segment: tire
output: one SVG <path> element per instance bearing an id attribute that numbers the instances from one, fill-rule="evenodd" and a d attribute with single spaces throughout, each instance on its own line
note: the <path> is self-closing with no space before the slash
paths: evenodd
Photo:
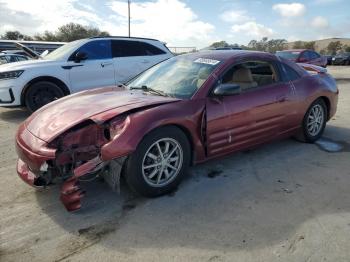
<path id="1" fill-rule="evenodd" d="M 41 81 L 35 83 L 28 87 L 28 88 L 25 94 L 25 104 L 29 111 L 33 112 L 40 108 L 41 107 L 51 102 L 64 96 L 65 95 L 62 89 L 54 83 L 47 81 Z"/>
<path id="2" fill-rule="evenodd" d="M 346 66 L 350 65 L 350 60 L 347 60 L 345 63 L 345 65 L 348 65 Z"/>
<path id="3" fill-rule="evenodd" d="M 298 133 L 297 139 L 303 142 L 309 143 L 313 143 L 319 139 L 322 135 L 324 131 L 326 125 L 328 113 L 327 107 L 323 99 L 320 98 L 313 102 L 307 111 L 304 117 L 302 125 L 302 129 L 299 135 Z M 315 117 L 315 113 L 316 115 L 316 116 L 319 120 L 318 124 L 312 124 L 313 122 L 312 118 Z M 319 115 L 317 116 L 317 112 L 319 112 Z"/>
<path id="4" fill-rule="evenodd" d="M 189 142 L 186 136 L 178 127 L 168 126 L 154 130 L 144 137 L 133 154 L 127 159 L 126 168 L 125 179 L 130 188 L 136 193 L 146 197 L 157 197 L 174 191 L 186 174 L 187 169 L 190 163 L 191 149 Z M 168 157 L 172 162 L 161 162 Z M 157 143 L 162 152 L 163 158 L 159 152 Z M 176 169 L 168 167 L 168 163 Z M 171 154 L 174 149 L 176 150 Z M 166 145 L 168 142 L 168 148 Z"/>

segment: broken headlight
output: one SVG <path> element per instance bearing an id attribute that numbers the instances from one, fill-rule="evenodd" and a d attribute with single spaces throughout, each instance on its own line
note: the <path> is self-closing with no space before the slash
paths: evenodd
<path id="1" fill-rule="evenodd" d="M 127 117 L 118 117 L 116 118 L 110 122 L 109 133 L 110 138 L 112 139 L 118 136 L 123 132 L 125 128 L 128 124 L 129 122 L 129 118 Z"/>

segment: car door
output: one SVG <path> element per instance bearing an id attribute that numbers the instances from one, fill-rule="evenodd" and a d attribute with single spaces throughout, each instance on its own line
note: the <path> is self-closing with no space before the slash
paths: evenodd
<path id="1" fill-rule="evenodd" d="M 115 71 L 115 76 L 117 83 L 124 83 L 154 65 L 168 58 L 168 54 L 154 46 L 150 44 L 143 42 L 135 40 L 112 40 L 112 52 Z"/>
<path id="2" fill-rule="evenodd" d="M 275 65 L 267 61 L 248 61 L 241 64 L 236 64 L 221 77 L 217 84 L 226 83 L 230 82 L 229 78 L 230 74 L 234 74 L 237 68 L 247 68 L 253 72 L 251 79 L 257 84 L 253 83 L 251 88 L 246 88 L 237 95 L 218 97 L 210 94 L 206 101 L 207 119 L 207 151 L 209 157 L 215 156 L 242 149 L 270 140 L 286 132 L 287 128 L 287 119 L 289 112 L 290 101 L 292 101 L 294 96 L 293 89 L 289 82 L 283 81 L 279 72 L 279 68 Z M 268 82 L 268 77 L 258 75 L 259 69 L 262 73 L 267 67 L 265 66 L 271 66 L 272 81 Z M 262 67 L 266 67 L 262 72 Z"/>
<path id="3" fill-rule="evenodd" d="M 69 59 L 67 66 L 63 66 L 63 68 L 69 70 L 70 85 L 73 92 L 77 92 L 82 90 L 100 87 L 115 85 L 115 81 L 114 68 L 113 61 L 111 53 L 111 44 L 110 40 L 105 39 L 103 40 L 93 40 L 85 44 L 75 51 Z M 74 55 L 79 52 L 87 54 L 87 59 L 77 62 L 74 61 Z"/>

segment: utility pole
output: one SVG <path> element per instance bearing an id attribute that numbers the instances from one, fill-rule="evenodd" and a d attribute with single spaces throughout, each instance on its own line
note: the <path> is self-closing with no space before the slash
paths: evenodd
<path id="1" fill-rule="evenodd" d="M 131 36 L 130 29 L 130 0 L 128 0 L 128 28 L 129 38 Z"/>

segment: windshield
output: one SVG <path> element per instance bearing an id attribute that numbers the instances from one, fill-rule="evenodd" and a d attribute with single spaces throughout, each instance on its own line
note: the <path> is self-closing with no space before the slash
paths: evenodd
<path id="1" fill-rule="evenodd" d="M 277 56 L 282 57 L 289 60 L 296 60 L 300 53 L 299 51 L 280 51 L 276 53 Z"/>
<path id="2" fill-rule="evenodd" d="M 58 48 L 52 52 L 43 57 L 43 59 L 52 60 L 62 60 L 68 55 L 69 55 L 79 47 L 80 47 L 82 42 L 84 42 L 84 40 L 78 40 L 66 44 Z"/>
<path id="3" fill-rule="evenodd" d="M 218 65 L 220 61 L 209 59 L 199 58 L 195 59 L 184 56 L 177 56 L 169 59 L 149 69 L 134 79 L 129 82 L 127 86 L 130 88 L 141 87 L 146 87 L 160 92 L 166 95 L 178 98 L 190 98 L 204 83 L 212 72 Z"/>

